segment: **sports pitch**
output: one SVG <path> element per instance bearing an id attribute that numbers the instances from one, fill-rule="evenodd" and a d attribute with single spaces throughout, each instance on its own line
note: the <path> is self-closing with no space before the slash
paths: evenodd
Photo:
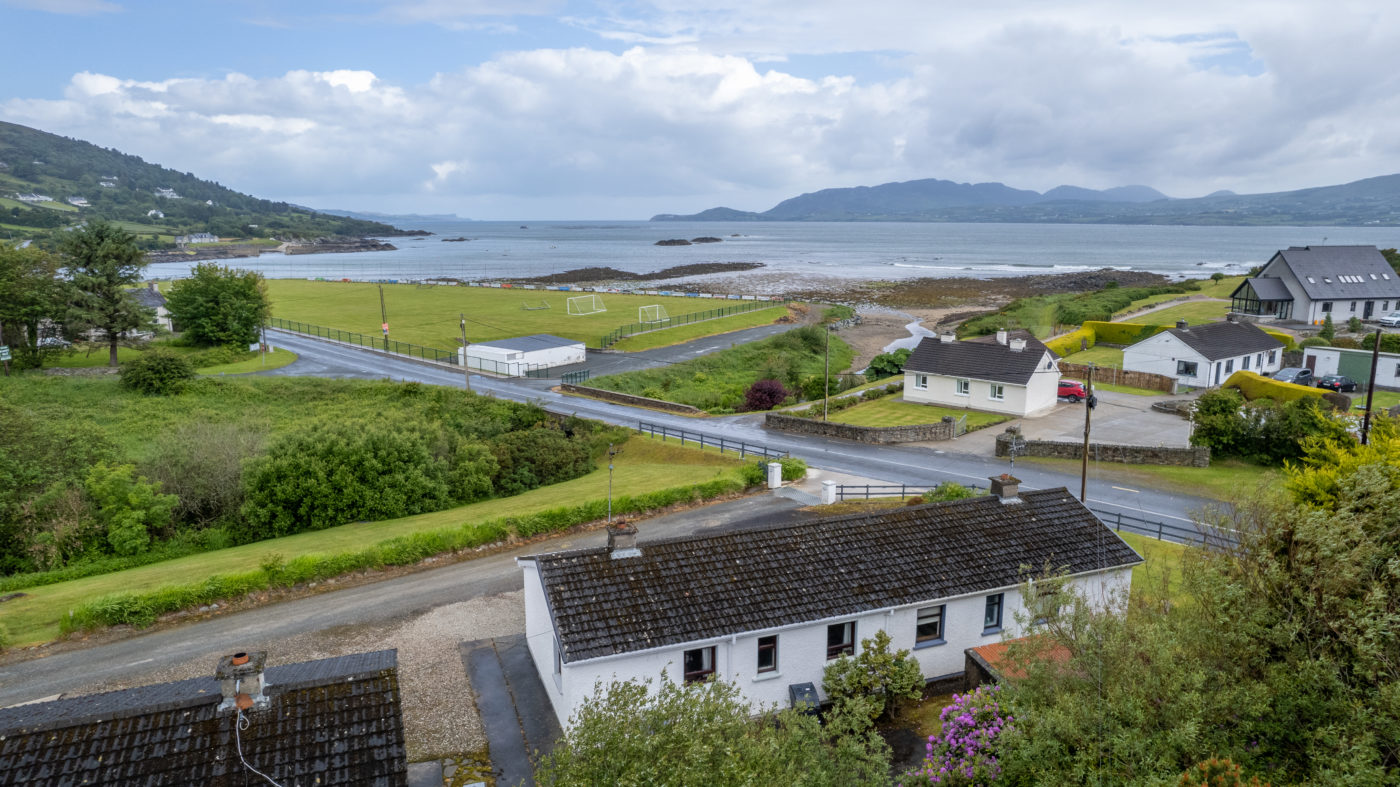
<path id="1" fill-rule="evenodd" d="M 438 285 L 427 287 L 411 284 L 384 284 L 383 289 L 390 339 L 447 350 L 460 346 L 459 314 L 466 314 L 468 342 L 478 342 L 541 333 L 581 340 L 589 347 L 600 347 L 603 337 L 619 327 L 638 322 L 640 307 L 659 305 L 672 317 L 740 304 L 732 300 L 597 293 L 607 311 L 590 314 L 569 314 L 567 299 L 589 293 Z M 368 283 L 271 279 L 267 285 L 274 317 L 375 336 L 381 335 L 379 285 Z M 716 333 L 724 331 L 724 320 L 716 320 Z"/>

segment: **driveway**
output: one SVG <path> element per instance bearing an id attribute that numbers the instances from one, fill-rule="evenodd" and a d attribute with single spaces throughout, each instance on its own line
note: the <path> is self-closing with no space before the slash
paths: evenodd
<path id="1" fill-rule="evenodd" d="M 1131 445 L 1184 447 L 1189 445 L 1190 423 L 1181 417 L 1151 409 L 1153 402 L 1182 399 L 1180 395 L 1145 396 L 1106 391 L 1096 392 L 1098 404 L 1090 416 L 1092 442 Z M 1086 404 L 1060 401 L 1051 413 L 1039 417 L 1019 419 L 972 432 L 954 441 L 955 451 L 993 455 L 996 436 L 1012 425 L 1020 425 L 1024 438 L 1068 442 L 1083 442 Z"/>

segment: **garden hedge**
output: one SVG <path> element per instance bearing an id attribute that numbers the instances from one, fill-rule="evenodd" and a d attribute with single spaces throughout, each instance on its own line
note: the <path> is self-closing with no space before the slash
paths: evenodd
<path id="1" fill-rule="evenodd" d="M 1223 387 L 1239 389 L 1248 401 L 1264 398 L 1269 398 L 1281 403 L 1311 396 L 1322 398 L 1334 407 L 1344 410 L 1350 406 L 1350 399 L 1343 396 L 1339 397 L 1346 402 L 1342 405 L 1334 397 L 1340 395 L 1328 396 L 1331 392 L 1320 388 L 1277 381 L 1260 375 L 1251 371 L 1237 371 L 1226 380 Z"/>
<path id="2" fill-rule="evenodd" d="M 1102 343 L 1126 345 L 1130 345 L 1166 330 L 1172 326 L 1119 322 L 1089 321 L 1082 324 L 1082 329 L 1090 331 L 1094 334 L 1095 339 L 1094 343 Z"/>
<path id="3" fill-rule="evenodd" d="M 1069 333 L 1044 342 L 1045 346 L 1053 352 L 1062 357 L 1068 356 L 1081 351 L 1081 340 L 1087 341 L 1086 347 L 1091 348 L 1097 343 L 1094 331 L 1083 326 Z"/>

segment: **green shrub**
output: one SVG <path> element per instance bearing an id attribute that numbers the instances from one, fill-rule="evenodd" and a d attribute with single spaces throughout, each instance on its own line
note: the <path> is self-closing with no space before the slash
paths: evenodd
<path id="1" fill-rule="evenodd" d="M 1344 336 L 1335 338 L 1331 342 L 1331 346 L 1339 348 L 1352 349 L 1361 349 L 1361 343 L 1357 338 Z"/>
<path id="2" fill-rule="evenodd" d="M 1400 334 L 1392 333 L 1382 334 L 1381 341 L 1381 352 L 1392 353 L 1400 353 Z M 1361 339 L 1361 347 L 1368 350 L 1374 349 L 1376 339 L 1374 333 L 1369 333 Z"/>
<path id="3" fill-rule="evenodd" d="M 1095 337 L 1094 344 L 1103 343 L 1111 344 L 1130 345 L 1168 329 L 1171 326 L 1154 325 L 1120 322 L 1091 321 L 1084 323 L 1083 328 L 1093 332 Z"/>
<path id="4" fill-rule="evenodd" d="M 1325 392 L 1325 389 L 1283 382 L 1263 377 L 1254 372 L 1241 370 L 1234 373 L 1227 379 L 1222 387 L 1229 389 L 1238 389 L 1248 401 L 1267 398 L 1280 402 L 1285 402 L 1307 397 L 1321 398 Z"/>
<path id="5" fill-rule="evenodd" d="M 515 495 L 540 486 L 573 479 L 592 471 L 595 465 L 586 445 L 578 441 L 571 440 L 559 429 L 541 426 L 536 428 L 507 433 L 498 436 L 489 442 L 489 447 L 499 470 L 493 482 L 498 494 Z"/>
<path id="6" fill-rule="evenodd" d="M 970 498 L 979 494 L 975 489 L 946 480 L 927 492 L 922 496 L 926 502 L 949 501 Z"/>
<path id="7" fill-rule="evenodd" d="M 1348 330 L 1352 333 L 1360 333 L 1365 329 L 1360 318 L 1355 316 L 1351 316 L 1348 321 Z"/>
<path id="8" fill-rule="evenodd" d="M 783 481 L 793 481 L 805 478 L 808 467 L 805 461 L 794 457 L 783 457 L 778 460 L 781 466 L 781 476 Z"/>
<path id="9" fill-rule="evenodd" d="M 1335 327 L 1330 311 L 1324 314 L 1323 325 L 1318 335 L 1323 338 L 1329 341 L 1329 342 L 1335 338 Z"/>
<path id="10" fill-rule="evenodd" d="M 1301 349 L 1312 347 L 1324 346 L 1330 346 L 1331 343 L 1320 335 L 1305 339 L 1298 343 L 1298 347 Z"/>
<path id="11" fill-rule="evenodd" d="M 745 486 L 756 486 L 765 484 L 767 476 L 766 462 L 760 461 L 744 464 L 738 469 L 738 473 Z"/>
<path id="12" fill-rule="evenodd" d="M 174 395 L 183 390 L 187 382 L 195 377 L 194 367 L 186 358 L 161 350 L 152 350 L 122 365 L 120 371 L 121 383 L 123 387 L 148 395 Z"/>
<path id="13" fill-rule="evenodd" d="M 883 353 L 875 356 L 870 362 L 864 374 L 871 381 L 885 377 L 902 374 L 904 366 L 911 354 L 911 350 L 907 348 L 900 348 L 890 353 Z"/>

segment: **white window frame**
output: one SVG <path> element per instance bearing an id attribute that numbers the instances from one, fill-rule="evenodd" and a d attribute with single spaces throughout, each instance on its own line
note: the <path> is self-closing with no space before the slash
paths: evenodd
<path id="1" fill-rule="evenodd" d="M 970 396 L 970 380 L 960 378 L 955 380 L 955 394 L 959 396 Z"/>
<path id="2" fill-rule="evenodd" d="M 835 623 L 827 626 L 827 637 L 826 660 L 831 661 L 846 655 L 855 656 L 856 630 L 855 620 L 841 623 Z M 833 646 L 831 638 L 832 631 L 839 628 L 844 639 Z"/>
<path id="3" fill-rule="evenodd" d="M 928 375 L 915 373 L 913 376 L 914 380 L 914 387 L 917 389 L 928 389 Z"/>
<path id="4" fill-rule="evenodd" d="M 1199 373 L 1199 363 L 1195 361 L 1177 360 L 1177 376 L 1196 377 Z"/>
<path id="5" fill-rule="evenodd" d="M 1005 399 L 1005 385 L 1001 383 L 990 383 L 988 398 L 991 400 L 995 400 L 1000 401 Z"/>
<path id="6" fill-rule="evenodd" d="M 916 625 L 915 648 L 936 646 L 946 644 L 946 605 L 938 605 L 917 610 Z M 927 625 L 936 625 L 936 631 L 932 633 L 920 633 L 920 629 Z"/>

